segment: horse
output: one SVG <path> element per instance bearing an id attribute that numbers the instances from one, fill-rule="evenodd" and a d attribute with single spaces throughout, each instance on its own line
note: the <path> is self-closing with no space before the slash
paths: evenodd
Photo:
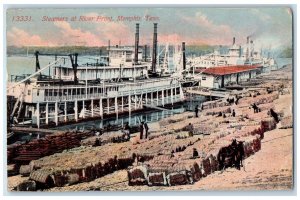
<path id="1" fill-rule="evenodd" d="M 230 145 L 226 147 L 222 147 L 219 151 L 217 158 L 219 165 L 219 170 L 222 170 L 229 167 L 234 167 L 240 170 L 240 166 L 243 166 L 242 160 L 243 160 L 245 154 L 244 151 L 244 147 L 243 142 L 239 141 L 238 143 L 235 138 Z"/>
<path id="2" fill-rule="evenodd" d="M 219 165 L 219 170 L 222 170 L 228 167 L 231 167 L 235 165 L 235 157 L 237 145 L 235 138 L 232 142 L 232 144 L 226 147 L 222 147 L 219 151 L 217 157 L 217 158 Z"/>

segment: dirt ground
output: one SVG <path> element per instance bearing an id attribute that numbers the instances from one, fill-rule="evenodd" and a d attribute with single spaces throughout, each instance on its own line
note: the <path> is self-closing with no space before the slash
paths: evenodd
<path id="1" fill-rule="evenodd" d="M 210 175 L 191 185 L 187 185 L 167 187 L 132 186 L 128 186 L 127 179 L 127 174 L 126 170 L 121 170 L 105 176 L 88 183 L 82 183 L 71 186 L 53 188 L 48 191 L 85 191 L 89 190 L 104 191 L 145 191 L 168 190 L 175 190 L 179 191 L 186 190 L 216 190 L 220 191 L 229 190 L 289 190 L 293 188 L 293 129 L 276 129 L 265 133 L 265 137 L 262 142 L 262 147 L 260 151 L 244 160 L 244 168 L 240 170 L 231 168 L 224 171 L 223 172 L 217 171 Z"/>

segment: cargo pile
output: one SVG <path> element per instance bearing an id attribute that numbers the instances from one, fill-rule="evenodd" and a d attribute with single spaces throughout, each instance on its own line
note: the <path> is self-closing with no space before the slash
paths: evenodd
<path id="1" fill-rule="evenodd" d="M 30 178 L 20 186 L 21 190 L 26 184 L 31 191 L 33 187 L 40 188 L 62 187 L 83 182 L 87 182 L 122 169 L 127 169 L 128 185 L 169 186 L 191 184 L 217 171 L 223 170 L 230 166 L 239 169 L 243 160 L 259 151 L 265 132 L 276 128 L 277 123 L 269 112 L 271 108 L 278 113 L 272 102 L 280 97 L 277 92 L 268 93 L 263 89 L 250 93 L 241 94 L 238 104 L 229 105 L 225 99 L 207 102 L 203 103 L 203 111 L 199 112 L 198 119 L 190 112 L 169 117 L 160 121 L 158 130 L 150 130 L 148 139 L 139 140 L 139 134 L 129 140 L 120 132 L 109 133 L 98 136 L 92 136 L 76 140 L 76 148 L 65 150 L 60 153 L 40 158 L 20 167 L 19 173 Z M 280 123 L 282 128 L 292 127 L 292 116 L 283 116 Z M 259 106 L 260 112 L 255 112 L 249 106 L 254 103 Z M 193 134 L 186 128 L 189 124 L 193 125 Z M 224 117 L 216 116 L 219 112 L 228 114 Z M 72 148 L 72 140 L 62 142 L 70 144 L 68 148 Z M 95 145 L 97 139 L 102 142 L 100 146 Z M 235 118 L 231 115 L 233 108 L 236 113 Z M 16 151 L 11 151 L 12 156 Z M 63 146 L 69 144 L 59 144 Z"/>
<path id="2" fill-rule="evenodd" d="M 91 132 L 78 132 L 75 131 L 71 132 L 59 132 L 51 135 L 47 135 L 43 138 L 33 140 L 25 144 L 17 145 L 8 148 L 8 163 L 28 164 L 31 160 L 35 160 L 45 156 L 60 152 L 66 149 L 69 149 L 80 146 L 80 141 L 85 138 L 92 136 L 94 134 Z"/>
<path id="3" fill-rule="evenodd" d="M 279 96 L 278 92 L 273 92 L 270 94 L 261 95 L 254 97 L 249 97 L 243 98 L 239 100 L 239 104 L 243 104 L 250 105 L 254 103 L 257 105 L 271 103 L 275 100 L 279 98 Z"/>
<path id="4" fill-rule="evenodd" d="M 219 161 L 218 154 L 221 148 L 230 145 L 231 141 L 231 135 L 230 137 L 226 137 L 218 141 L 221 143 L 215 142 L 209 146 L 209 149 L 202 146 L 202 153 L 195 157 L 193 157 L 193 152 L 189 150 L 195 146 L 190 146 L 188 150 L 184 153 L 180 155 L 164 155 L 158 156 L 147 162 L 142 163 L 141 165 L 129 168 L 127 172 L 128 174 L 128 185 L 133 185 L 166 186 L 192 184 L 197 181 L 220 169 L 220 165 Z M 243 141 L 244 159 L 252 155 L 256 152 L 260 150 L 261 146 L 261 141 L 260 136 L 256 135 L 254 136 L 240 137 Z M 188 156 L 187 152 L 191 153 Z M 208 151 L 205 154 L 204 151 Z"/>
<path id="5" fill-rule="evenodd" d="M 189 146 L 199 141 L 199 137 L 187 137 L 186 133 L 179 133 L 176 135 L 169 135 L 156 138 L 151 140 L 147 140 L 140 144 L 132 145 L 132 142 L 114 143 L 108 143 L 98 147 L 84 146 L 63 151 L 63 152 L 41 158 L 30 162 L 29 165 L 22 165 L 19 172 L 24 176 L 29 176 L 29 179 L 37 182 L 37 184 L 40 188 L 59 187 L 76 183 L 90 181 L 120 169 L 124 169 L 133 164 L 135 160 L 138 162 L 144 162 L 152 159 L 156 156 L 163 154 L 169 155 L 173 152 L 178 152 L 183 151 Z"/>
<path id="6" fill-rule="evenodd" d="M 174 152 L 170 155 L 160 155 L 155 157 L 151 160 L 144 162 L 137 166 L 130 167 L 128 170 L 128 184 L 131 185 L 167 186 L 191 184 L 216 171 L 221 170 L 226 167 L 230 167 L 234 166 L 240 168 L 240 162 L 238 165 L 236 160 L 231 161 L 226 160 L 222 160 L 222 149 L 230 147 L 233 143 L 234 138 L 242 148 L 243 155 L 239 162 L 255 153 L 261 149 L 261 141 L 264 137 L 264 132 L 272 130 L 276 128 L 276 122 L 268 113 L 270 108 L 274 108 L 272 102 L 278 98 L 278 94 L 265 94 L 254 97 L 245 97 L 241 104 L 235 105 L 234 109 L 236 109 L 237 117 L 219 117 L 207 118 L 204 122 L 200 119 L 188 120 L 182 121 L 183 125 L 192 121 L 195 134 L 204 134 L 208 135 L 193 144 L 188 146 L 182 151 Z M 230 113 L 231 111 L 229 106 L 222 107 L 222 101 L 218 100 L 219 101 L 209 102 L 204 106 L 206 106 L 202 116 L 214 115 L 220 112 L 225 113 Z M 262 109 L 260 112 L 255 113 L 244 104 L 255 103 L 260 105 Z"/>
<path id="7" fill-rule="evenodd" d="M 282 118 L 280 124 L 281 122 L 281 127 L 280 127 L 281 129 L 292 128 L 293 126 L 293 117 L 291 116 L 287 116 Z"/>
<path id="8" fill-rule="evenodd" d="M 77 183 L 82 182 L 90 181 L 118 170 L 126 168 L 134 162 L 136 155 L 131 152 L 130 149 L 121 143 L 115 143 L 97 147 L 80 147 L 69 150 L 65 150 L 64 152 L 45 157 L 38 160 L 31 161 L 29 165 L 23 167 L 29 169 L 29 179 L 35 181 L 41 188 L 60 187 Z"/>
<path id="9" fill-rule="evenodd" d="M 230 104 L 223 99 L 219 99 L 221 100 L 210 101 L 204 102 L 202 105 L 203 110 L 215 108 L 220 107 L 228 106 Z"/>
<path id="10" fill-rule="evenodd" d="M 125 142 L 129 140 L 130 138 L 126 134 L 121 131 L 117 131 L 119 132 L 111 132 L 103 133 L 102 135 L 98 136 L 90 137 L 82 140 L 81 143 L 82 146 L 96 146 L 103 145 L 109 143 L 116 143 Z M 98 139 L 99 144 L 100 145 L 96 144 Z"/>
<path id="11" fill-rule="evenodd" d="M 186 120 L 186 119 L 191 118 L 194 116 L 193 113 L 188 112 L 186 113 L 185 113 L 178 115 L 171 116 L 167 118 L 165 118 L 159 121 L 159 125 L 162 126 L 164 126 L 170 124 L 175 123 Z"/>
<path id="12" fill-rule="evenodd" d="M 219 107 L 211 109 L 206 110 L 202 113 L 205 115 L 216 115 L 220 113 L 231 113 L 232 111 L 231 112 L 231 107 L 229 106 L 225 106 L 223 107 Z"/>

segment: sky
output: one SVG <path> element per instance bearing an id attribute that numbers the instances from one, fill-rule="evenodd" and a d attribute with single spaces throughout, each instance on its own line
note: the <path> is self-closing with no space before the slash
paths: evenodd
<path id="1" fill-rule="evenodd" d="M 234 36 L 237 44 L 244 44 L 248 35 L 260 48 L 279 48 L 283 46 L 292 46 L 292 12 L 290 8 L 286 7 L 238 7 L 230 8 L 200 7 L 198 8 L 190 7 L 165 8 L 163 8 L 83 8 L 65 9 L 53 8 L 41 9 L 37 8 L 31 9 L 8 9 L 6 17 L 6 41 L 8 46 L 71 46 L 75 45 L 82 46 L 107 46 L 109 39 L 112 45 L 116 45 L 120 43 L 123 45 L 134 45 L 135 24 L 140 23 L 140 45 L 147 44 L 152 44 L 153 34 L 153 23 L 158 23 L 158 43 L 163 45 L 167 43 L 172 44 L 178 44 L 185 41 L 187 45 L 230 45 Z M 80 16 L 91 19 L 89 21 L 80 21 Z M 59 21 L 48 20 L 48 19 L 59 18 Z M 22 21 L 26 17 L 31 21 Z M 119 17 L 124 17 L 119 21 Z"/>

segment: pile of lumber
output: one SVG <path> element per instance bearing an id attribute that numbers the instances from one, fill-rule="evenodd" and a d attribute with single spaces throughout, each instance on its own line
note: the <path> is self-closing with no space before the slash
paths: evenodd
<path id="1" fill-rule="evenodd" d="M 8 149 L 8 162 L 14 162 L 22 164 L 28 164 L 31 160 L 35 160 L 45 156 L 60 152 L 66 149 L 69 149 L 80 146 L 80 141 L 85 138 L 92 136 L 94 134 L 91 132 L 77 132 L 65 132 L 61 133 L 61 132 L 50 135 L 46 135 L 44 138 L 36 139 L 24 144 L 18 145 Z"/>
<path id="2" fill-rule="evenodd" d="M 15 144 L 7 145 L 7 156 L 8 164 L 12 163 L 14 157 L 15 158 L 17 155 L 17 150 L 21 145 L 21 143 L 17 143 Z"/>

